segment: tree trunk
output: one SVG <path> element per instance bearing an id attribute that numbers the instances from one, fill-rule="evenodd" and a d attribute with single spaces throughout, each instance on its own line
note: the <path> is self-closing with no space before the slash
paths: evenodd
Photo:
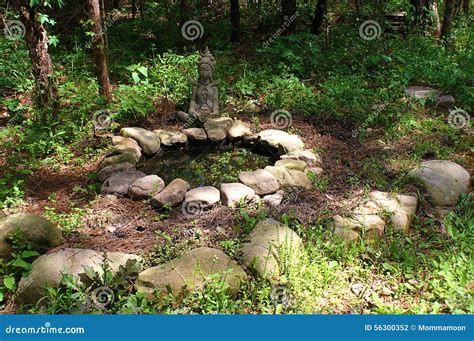
<path id="1" fill-rule="evenodd" d="M 318 0 L 316 7 L 314 18 L 313 17 L 311 28 L 311 33 L 316 34 L 314 35 L 319 35 L 322 25 L 325 13 L 326 13 L 327 5 L 327 0 Z"/>
<path id="2" fill-rule="evenodd" d="M 436 35 L 439 36 L 441 31 L 441 26 L 439 14 L 438 9 L 438 4 L 436 0 L 431 4 L 431 10 L 433 13 L 433 19 L 434 23 L 433 23 L 435 27 Z"/>
<path id="3" fill-rule="evenodd" d="M 180 22 L 179 26 L 182 27 L 187 20 L 187 5 L 186 0 L 180 0 L 180 7 L 179 5 L 180 11 L 179 15 L 180 21 Z"/>
<path id="4" fill-rule="evenodd" d="M 415 26 L 420 25 L 422 29 L 426 26 L 427 20 L 428 19 L 426 15 L 431 4 L 431 0 L 410 0 L 411 5 L 413 6 L 414 14 L 414 22 Z"/>
<path id="5" fill-rule="evenodd" d="M 90 16 L 93 23 L 92 29 L 94 33 L 93 48 L 96 69 L 96 73 L 100 89 L 100 93 L 105 99 L 107 103 L 112 102 L 112 97 L 111 88 L 108 71 L 107 57 L 101 24 L 99 4 L 99 0 L 87 0 Z"/>
<path id="6" fill-rule="evenodd" d="M 238 42 L 240 37 L 240 15 L 239 0 L 230 0 L 230 4 L 231 34 L 231 42 Z"/>
<path id="7" fill-rule="evenodd" d="M 53 67 L 48 48 L 48 40 L 47 33 L 43 25 L 37 19 L 36 7 L 30 7 L 27 0 L 18 0 L 13 2 L 20 14 L 20 18 L 25 27 L 25 38 L 29 54 L 32 64 L 32 69 L 36 84 L 36 103 L 41 112 L 42 109 L 50 110 L 54 119 L 57 119 L 59 111 L 59 105 L 57 91 L 56 87 L 52 79 L 53 71 Z M 43 114 L 41 120 L 46 118 Z"/>
<path id="8" fill-rule="evenodd" d="M 132 0 L 131 6 L 132 14 L 132 19 L 135 19 L 137 10 L 137 7 L 136 0 Z"/>
<path id="9" fill-rule="evenodd" d="M 452 24 L 455 14 L 456 8 L 456 4 L 457 0 L 446 0 L 445 4 L 445 8 L 443 22 L 441 30 L 441 38 L 444 39 L 448 39 L 449 36 L 451 31 Z"/>
<path id="10" fill-rule="evenodd" d="M 296 31 L 296 11 L 297 7 L 296 4 L 296 0 L 281 0 L 282 25 L 284 27 L 283 34 L 288 35 L 294 34 Z"/>

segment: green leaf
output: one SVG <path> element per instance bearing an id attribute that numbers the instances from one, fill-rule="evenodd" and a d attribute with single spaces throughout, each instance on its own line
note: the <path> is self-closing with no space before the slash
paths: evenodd
<path id="1" fill-rule="evenodd" d="M 4 294 L 2 288 L 0 288 L 0 302 L 2 302 L 4 298 Z"/>
<path id="2" fill-rule="evenodd" d="M 27 262 L 20 258 L 17 258 L 12 264 L 12 266 L 18 267 L 26 269 L 30 270 L 29 269 L 31 268 L 31 264 L 27 263 Z"/>
<path id="3" fill-rule="evenodd" d="M 137 71 L 141 73 L 143 76 L 148 77 L 147 67 L 143 66 L 139 66 L 137 69 Z"/>
<path id="4" fill-rule="evenodd" d="M 22 258 L 28 258 L 35 257 L 40 255 L 37 251 L 31 250 L 26 250 L 21 253 Z"/>
<path id="5" fill-rule="evenodd" d="M 139 83 L 140 81 L 140 79 L 137 72 L 132 72 L 132 77 L 135 83 Z"/>
<path id="6" fill-rule="evenodd" d="M 15 286 L 15 278 L 11 276 L 7 277 L 5 277 L 3 281 L 6 288 L 10 290 L 13 290 Z"/>

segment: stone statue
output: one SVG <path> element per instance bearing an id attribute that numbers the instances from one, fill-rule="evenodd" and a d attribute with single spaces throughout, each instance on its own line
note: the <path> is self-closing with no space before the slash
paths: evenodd
<path id="1" fill-rule="evenodd" d="M 218 81 L 213 80 L 213 75 L 215 60 L 207 47 L 201 55 L 198 68 L 199 76 L 198 80 L 188 78 L 193 87 L 192 94 L 188 114 L 181 112 L 178 114 L 180 119 L 188 122 L 198 120 L 203 123 L 208 119 L 219 117 L 218 89 L 217 88 Z"/>

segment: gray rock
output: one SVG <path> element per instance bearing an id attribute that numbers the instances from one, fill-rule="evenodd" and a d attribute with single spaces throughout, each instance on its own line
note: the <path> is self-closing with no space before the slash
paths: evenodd
<path id="1" fill-rule="evenodd" d="M 131 138 L 135 140 L 141 148 L 145 155 L 152 155 L 156 154 L 159 150 L 160 146 L 160 140 L 156 134 L 146 129 L 137 127 L 130 127 L 126 128 L 121 128 L 121 134 L 122 136 Z"/>
<path id="2" fill-rule="evenodd" d="M 284 167 L 288 169 L 289 170 L 295 170 L 304 171 L 307 167 L 307 165 L 305 161 L 300 160 L 286 159 L 282 159 L 284 160 L 279 160 L 275 162 L 275 167 Z"/>
<path id="3" fill-rule="evenodd" d="M 137 179 L 147 176 L 143 173 L 138 171 L 123 171 L 125 172 L 115 173 L 103 182 L 101 189 L 101 194 L 114 194 L 125 195 L 128 193 L 128 189 Z"/>
<path id="4" fill-rule="evenodd" d="M 133 165 L 135 165 L 137 161 L 136 155 L 133 153 L 122 153 L 124 154 L 120 154 L 108 157 L 103 160 L 100 165 L 100 168 L 103 168 L 124 163 L 129 163 Z"/>
<path id="5" fill-rule="evenodd" d="M 141 149 L 137 142 L 133 139 L 121 136 L 113 136 L 112 139 L 112 144 L 115 146 L 121 145 L 129 147 L 135 149 L 137 156 L 138 154 L 140 159 L 141 155 Z"/>
<path id="6" fill-rule="evenodd" d="M 300 160 L 305 162 L 309 166 L 307 167 L 312 167 L 321 166 L 322 162 L 321 157 L 317 154 L 316 154 L 311 150 L 297 150 L 287 154 L 282 155 L 279 157 L 283 160 L 287 159 Z"/>
<path id="7" fill-rule="evenodd" d="M 228 130 L 229 130 L 233 123 L 233 119 L 226 117 L 220 117 L 213 119 L 209 119 L 204 123 L 204 127 L 206 131 L 208 138 L 213 141 L 220 141 L 225 139 L 227 135 Z"/>
<path id="8" fill-rule="evenodd" d="M 212 206 L 220 201 L 220 192 L 217 188 L 210 186 L 204 186 L 189 190 L 185 195 L 184 203 L 198 203 L 202 207 L 208 207 Z"/>
<path id="9" fill-rule="evenodd" d="M 65 242 L 60 231 L 56 225 L 40 216 L 35 215 L 28 213 L 17 213 L 0 219 L 0 257 L 6 257 L 10 255 L 12 251 L 8 238 L 17 230 L 21 231 L 21 235 L 24 239 L 24 241 L 32 246 L 34 250 L 42 252 L 60 245 Z"/>
<path id="10" fill-rule="evenodd" d="M 408 232 L 417 209 L 417 197 L 413 196 L 382 192 L 378 191 L 374 191 L 369 194 L 369 199 L 377 205 L 380 209 L 380 210 L 389 215 L 389 218 L 395 230 L 398 230 Z"/>
<path id="11" fill-rule="evenodd" d="M 159 193 L 154 196 L 151 201 L 151 204 L 156 207 L 162 207 L 166 205 L 175 206 L 182 202 L 184 199 L 186 192 L 190 189 L 190 185 L 183 179 L 177 178 L 170 183 Z"/>
<path id="12" fill-rule="evenodd" d="M 243 121 L 239 120 L 234 120 L 232 125 L 228 131 L 227 133 L 227 137 L 231 140 L 233 140 L 244 137 L 244 136 L 248 136 L 252 135 L 250 128 L 245 125 Z"/>
<path id="13" fill-rule="evenodd" d="M 273 193 L 277 191 L 280 187 L 278 180 L 271 173 L 266 170 L 260 169 L 252 172 L 241 172 L 239 175 L 239 179 L 241 182 L 254 190 L 257 195 L 263 195 Z"/>
<path id="14" fill-rule="evenodd" d="M 297 135 L 291 135 L 281 130 L 277 130 L 269 129 L 270 130 L 265 130 L 259 133 L 258 136 L 260 139 L 261 143 L 270 147 L 278 149 L 279 155 L 288 154 L 304 148 L 304 144 L 301 140 Z"/>
<path id="15" fill-rule="evenodd" d="M 351 217 L 346 217 L 344 218 L 339 215 L 333 216 L 334 233 L 346 240 L 357 240 L 361 238 L 365 240 L 370 240 L 378 238 L 383 234 L 386 226 L 385 221 L 377 215 L 373 214 L 364 214 L 360 215 L 356 214 Z"/>
<path id="16" fill-rule="evenodd" d="M 154 130 L 153 132 L 158 136 L 162 144 L 167 146 L 171 146 L 175 144 L 179 144 L 186 143 L 187 141 L 187 137 L 184 133 L 162 130 Z"/>
<path id="17" fill-rule="evenodd" d="M 190 119 L 190 118 L 189 114 L 183 111 L 178 111 L 176 114 L 177 119 L 183 123 L 188 123 Z"/>
<path id="18" fill-rule="evenodd" d="M 128 190 L 128 196 L 133 199 L 140 200 L 147 199 L 161 192 L 165 187 L 165 182 L 161 178 L 156 175 L 149 175 L 138 179 L 132 183 Z"/>
<path id="19" fill-rule="evenodd" d="M 273 207 L 277 207 L 282 203 L 284 196 L 284 191 L 282 190 L 278 190 L 276 193 L 267 195 L 263 197 L 264 202 L 269 206 Z"/>
<path id="20" fill-rule="evenodd" d="M 189 140 L 194 141 L 205 141 L 207 140 L 207 136 L 205 130 L 201 128 L 187 128 L 189 129 L 184 129 L 182 132 L 187 136 Z"/>
<path id="21" fill-rule="evenodd" d="M 422 162 L 420 167 L 414 173 L 415 176 L 420 179 L 424 186 L 429 199 L 434 206 L 443 212 L 447 212 L 453 209 L 457 203 L 461 194 L 470 192 L 470 175 L 463 167 L 453 162 L 445 160 L 433 160 Z"/>
<path id="22" fill-rule="evenodd" d="M 21 279 L 18 286 L 24 290 L 19 291 L 18 299 L 19 303 L 26 304 L 35 304 L 45 295 L 44 291 L 46 286 L 52 287 L 56 287 L 60 284 L 63 273 L 78 275 L 84 273 L 84 266 L 91 266 L 97 273 L 102 274 L 101 264 L 103 263 L 103 254 L 93 250 L 87 249 L 81 249 L 65 248 L 50 254 L 46 254 L 39 257 L 32 263 L 32 269 L 28 276 Z M 115 252 L 108 252 L 107 257 L 108 263 L 112 272 L 117 272 L 120 265 L 125 265 L 128 259 L 141 261 L 140 256 Z"/>
<path id="23" fill-rule="evenodd" d="M 266 220 L 260 221 L 248 237 L 249 242 L 244 244 L 242 248 L 243 260 L 244 265 L 253 271 L 269 280 L 273 283 L 277 283 L 280 277 L 279 259 L 279 255 L 284 255 L 286 264 L 288 266 L 296 261 L 301 251 L 302 242 L 300 237 L 292 230 L 286 226 L 272 219 L 264 219 Z"/>
<path id="24" fill-rule="evenodd" d="M 223 183 L 220 188 L 222 200 L 223 204 L 229 207 L 233 207 L 237 204 L 243 201 L 246 202 L 252 200 L 255 196 L 255 191 L 251 188 L 243 184 L 239 183 Z"/>
<path id="25" fill-rule="evenodd" d="M 454 97 L 450 95 L 441 95 L 443 96 L 439 96 L 436 103 L 436 107 L 439 108 L 444 109 L 448 109 L 452 108 L 455 104 L 456 102 Z"/>
<path id="26" fill-rule="evenodd" d="M 109 149 L 106 155 L 109 157 L 124 154 L 130 154 L 134 156 L 135 158 L 135 163 L 138 162 L 141 157 L 141 152 L 135 148 L 122 144 L 118 144 Z"/>
<path id="27" fill-rule="evenodd" d="M 441 94 L 441 91 L 432 88 L 427 86 L 408 86 L 405 91 L 408 96 L 420 99 L 430 99 L 434 100 L 438 98 Z"/>
<path id="28" fill-rule="evenodd" d="M 289 169 L 282 167 L 268 166 L 264 169 L 271 173 L 278 181 L 281 187 L 302 187 L 308 189 L 312 189 L 312 184 L 305 172 Z"/>
<path id="29" fill-rule="evenodd" d="M 232 294 L 236 294 L 239 290 L 241 282 L 247 279 L 247 275 L 237 263 L 231 259 L 221 251 L 216 249 L 206 247 L 202 247 L 190 251 L 181 256 L 174 259 L 169 262 L 147 269 L 139 274 L 138 278 L 135 284 L 137 291 L 145 294 L 146 298 L 151 301 L 159 301 L 167 295 L 170 289 L 175 300 L 178 301 L 185 296 L 187 292 L 191 292 L 195 290 L 199 290 L 203 288 L 210 275 L 219 274 L 222 276 L 222 280 L 227 283 Z M 157 291 L 161 293 L 161 297 L 157 297 L 153 294 Z"/>
<path id="30" fill-rule="evenodd" d="M 108 178 L 115 173 L 118 173 L 126 171 L 136 171 L 135 165 L 127 162 L 123 162 L 125 163 L 116 164 L 105 167 L 101 169 L 98 173 L 98 177 L 101 182 L 103 182 Z"/>

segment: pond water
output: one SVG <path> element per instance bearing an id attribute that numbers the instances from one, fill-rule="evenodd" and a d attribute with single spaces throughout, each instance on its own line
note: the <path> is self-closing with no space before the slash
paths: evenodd
<path id="1" fill-rule="evenodd" d="M 272 164 L 276 161 L 273 156 L 259 154 L 249 149 L 234 145 L 213 142 L 215 143 L 203 143 L 189 144 L 178 149 L 165 149 L 160 153 L 149 159 L 145 159 L 138 165 L 138 169 L 148 175 L 155 174 L 161 177 L 168 185 L 174 178 L 181 178 L 185 180 L 190 184 L 192 188 L 202 186 L 212 186 L 219 187 L 221 183 L 238 182 L 238 176 L 241 171 L 252 171 Z"/>

